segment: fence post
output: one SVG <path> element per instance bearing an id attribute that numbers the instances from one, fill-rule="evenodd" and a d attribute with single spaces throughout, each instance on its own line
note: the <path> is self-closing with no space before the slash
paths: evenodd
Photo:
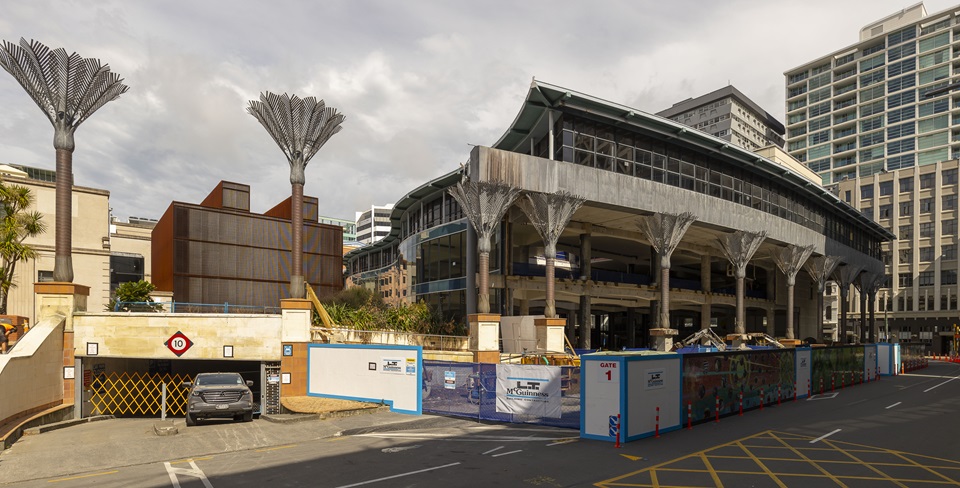
<path id="1" fill-rule="evenodd" d="M 161 386 L 161 420 L 164 421 L 166 417 L 166 383 L 162 381 Z"/>

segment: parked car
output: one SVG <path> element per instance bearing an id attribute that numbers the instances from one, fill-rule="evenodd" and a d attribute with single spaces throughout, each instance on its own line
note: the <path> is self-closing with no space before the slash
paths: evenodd
<path id="1" fill-rule="evenodd" d="M 225 418 L 231 417 L 236 421 L 252 422 L 254 407 L 253 395 L 250 389 L 253 385 L 253 381 L 245 381 L 239 373 L 230 373 L 219 372 L 215 373 L 199 373 L 193 382 L 183 382 L 184 386 L 189 388 L 186 417 L 186 426 L 194 426 L 199 419 L 216 417 Z"/>

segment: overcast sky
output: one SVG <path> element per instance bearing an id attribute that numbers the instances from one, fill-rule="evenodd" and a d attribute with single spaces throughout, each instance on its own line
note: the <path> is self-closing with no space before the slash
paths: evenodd
<path id="1" fill-rule="evenodd" d="M 580 2 L 548 1 L 246 1 L 5 1 L 0 19 L 0 39 L 16 42 L 22 37 L 102 60 L 125 79 L 131 90 L 96 113 L 77 130 L 73 169 L 76 184 L 110 191 L 113 216 L 159 218 L 173 200 L 198 204 L 222 179 L 251 185 L 251 211 L 264 212 L 290 195 L 289 164 L 268 134 L 244 108 L 263 91 L 320 97 L 347 116 L 342 128 L 307 165 L 305 194 L 320 198 L 320 214 L 353 219 L 356 210 L 394 202 L 420 184 L 455 169 L 468 158 L 470 144 L 493 145 L 519 111 L 532 77 L 652 113 L 731 83 L 782 122 L 784 110 L 784 71 L 857 42 L 861 27 L 913 4 L 911 0 L 826 1 L 633 0 Z M 53 127 L 11 76 L 0 70 L 0 162 L 54 168 Z M 925 2 L 928 13 L 940 12 L 954 3 L 942 0 Z"/>

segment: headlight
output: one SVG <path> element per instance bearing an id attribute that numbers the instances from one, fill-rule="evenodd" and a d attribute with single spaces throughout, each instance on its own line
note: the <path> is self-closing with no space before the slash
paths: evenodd
<path id="1" fill-rule="evenodd" d="M 191 394 L 191 396 L 198 397 L 200 396 L 200 392 L 198 391 L 193 391 Z"/>

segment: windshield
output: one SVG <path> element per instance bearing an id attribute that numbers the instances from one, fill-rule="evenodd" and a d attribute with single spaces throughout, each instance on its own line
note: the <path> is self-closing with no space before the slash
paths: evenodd
<path id="1" fill-rule="evenodd" d="M 214 374 L 198 375 L 196 381 L 196 385 L 241 385 L 245 384 L 242 377 L 238 374 L 234 373 L 225 373 L 221 374 Z"/>

